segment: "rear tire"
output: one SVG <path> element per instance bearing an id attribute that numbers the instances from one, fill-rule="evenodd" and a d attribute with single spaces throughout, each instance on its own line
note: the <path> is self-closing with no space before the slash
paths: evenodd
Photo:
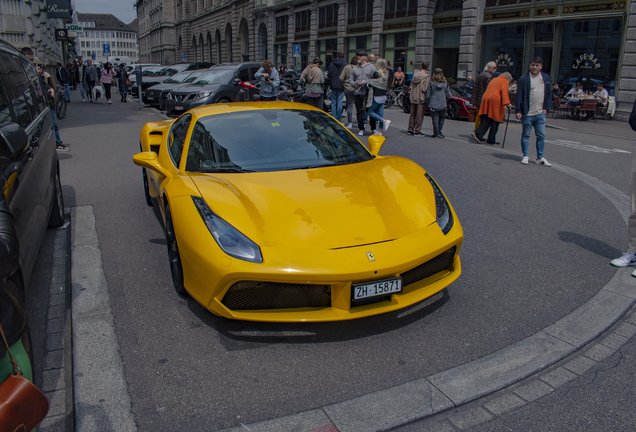
<path id="1" fill-rule="evenodd" d="M 457 103 L 457 102 L 450 100 L 447 106 L 447 113 L 446 118 L 449 119 L 455 120 L 459 119 L 459 115 L 460 115 L 459 111 L 459 107 Z"/>
<path id="2" fill-rule="evenodd" d="M 57 115 L 58 119 L 62 119 L 65 117 L 67 106 L 67 102 L 63 95 L 59 101 L 58 109 L 57 111 Z"/>
<path id="3" fill-rule="evenodd" d="M 182 296 L 187 296 L 188 294 L 184 286 L 183 281 L 184 282 L 182 265 L 178 248 L 170 211 L 169 205 L 166 205 L 166 214 L 165 231 L 172 278 L 174 287 L 178 294 Z"/>
<path id="4" fill-rule="evenodd" d="M 56 228 L 61 227 L 64 223 L 64 204 L 61 183 L 59 175 L 59 169 L 56 168 L 54 182 L 54 186 L 53 203 L 52 207 L 49 221 L 48 226 L 50 228 Z"/>
<path id="5" fill-rule="evenodd" d="M 143 183 L 145 200 L 148 206 L 152 207 L 153 205 L 152 200 L 149 194 L 149 187 L 148 180 L 145 168 L 142 168 Z"/>

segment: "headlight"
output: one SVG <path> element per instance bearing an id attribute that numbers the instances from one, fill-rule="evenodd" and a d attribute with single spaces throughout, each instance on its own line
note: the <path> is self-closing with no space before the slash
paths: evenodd
<path id="1" fill-rule="evenodd" d="M 453 226 L 454 223 L 452 213 L 450 210 L 450 207 L 444 195 L 438 185 L 428 173 L 425 173 L 426 177 L 432 185 L 435 194 L 436 210 L 436 214 L 437 222 L 441 229 L 444 234 L 447 234 Z"/>
<path id="2" fill-rule="evenodd" d="M 173 100 L 174 99 L 172 93 L 173 92 L 171 92 L 167 94 L 167 99 Z"/>
<path id="3" fill-rule="evenodd" d="M 213 237 L 221 249 L 230 256 L 249 262 L 262 263 L 262 256 L 259 246 L 213 212 L 202 197 L 192 196 L 193 201 L 203 220 Z"/>
<path id="4" fill-rule="evenodd" d="M 201 99 L 209 97 L 212 93 L 213 92 L 203 92 L 205 93 L 200 93 L 194 96 L 193 100 L 200 99 Z"/>

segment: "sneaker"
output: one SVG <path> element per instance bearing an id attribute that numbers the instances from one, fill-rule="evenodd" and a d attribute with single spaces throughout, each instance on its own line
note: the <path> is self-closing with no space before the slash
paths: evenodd
<path id="1" fill-rule="evenodd" d="M 522 161 L 521 159 L 521 164 L 528 165 L 529 161 L 529 160 L 528 156 L 523 156 Z"/>
<path id="2" fill-rule="evenodd" d="M 435 133 L 432 135 L 431 134 L 431 138 L 438 138 L 439 136 L 439 134 Z"/>
<path id="3" fill-rule="evenodd" d="M 444 135 L 440 132 L 438 135 L 439 138 L 445 138 L 445 135 Z"/>
<path id="4" fill-rule="evenodd" d="M 364 130 L 361 130 L 358 132 L 358 136 L 364 136 Z"/>
<path id="5" fill-rule="evenodd" d="M 628 251 L 622 257 L 615 259 L 611 261 L 611 265 L 615 266 L 616 267 L 625 267 L 631 265 L 636 265 L 636 254 Z"/>
<path id="6" fill-rule="evenodd" d="M 383 126 L 383 130 L 386 131 L 387 131 L 390 125 L 391 121 L 389 120 L 384 120 Z"/>
<path id="7" fill-rule="evenodd" d="M 374 130 L 373 133 L 375 135 L 377 135 L 382 136 L 382 132 L 378 130 Z"/>
<path id="8" fill-rule="evenodd" d="M 84 99 L 82 99 L 82 102 L 86 102 L 86 100 Z"/>
<path id="9" fill-rule="evenodd" d="M 474 141 L 478 144 L 481 144 L 481 139 L 477 136 L 475 132 L 474 132 L 470 134 L 472 135 L 471 136 Z"/>
<path id="10" fill-rule="evenodd" d="M 632 271 L 632 276 L 635 277 L 636 277 L 636 269 L 633 273 Z"/>
<path id="11" fill-rule="evenodd" d="M 543 165 L 549 167 L 552 165 L 544 158 L 540 158 L 542 159 L 538 159 L 535 161 L 536 163 L 537 164 Z"/>
<path id="12" fill-rule="evenodd" d="M 353 126 L 352 123 L 350 123 L 346 126 L 348 129 L 352 129 Z"/>
<path id="13" fill-rule="evenodd" d="M 413 136 L 414 134 L 415 133 L 411 131 L 407 131 L 407 135 Z"/>
<path id="14" fill-rule="evenodd" d="M 57 145 L 56 148 L 57 151 L 62 151 L 67 152 L 71 149 L 66 146 L 62 145 Z"/>

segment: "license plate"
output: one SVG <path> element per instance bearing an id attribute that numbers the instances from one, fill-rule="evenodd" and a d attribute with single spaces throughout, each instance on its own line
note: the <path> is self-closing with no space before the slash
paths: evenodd
<path id="1" fill-rule="evenodd" d="M 396 279 L 378 281 L 365 284 L 360 284 L 352 285 L 352 290 L 353 292 L 352 299 L 357 300 L 384 295 L 392 294 L 402 292 L 402 281 L 401 277 Z"/>
<path id="2" fill-rule="evenodd" d="M 182 106 L 175 106 L 174 109 L 175 111 L 179 111 L 184 110 L 184 107 Z"/>
<path id="3" fill-rule="evenodd" d="M 148 100 L 152 100 L 155 98 L 152 96 L 147 96 L 146 99 Z"/>

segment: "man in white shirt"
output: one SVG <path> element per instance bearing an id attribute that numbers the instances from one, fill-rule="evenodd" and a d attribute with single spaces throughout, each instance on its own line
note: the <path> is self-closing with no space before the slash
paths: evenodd
<path id="1" fill-rule="evenodd" d="M 577 98 L 584 97 L 585 93 L 582 88 L 580 82 L 576 82 L 575 86 L 571 89 L 570 89 L 566 95 L 566 98 Z M 571 107 L 571 117 L 574 119 L 577 106 L 580 105 L 580 101 L 567 101 L 567 105 Z"/>
<path id="2" fill-rule="evenodd" d="M 605 90 L 602 83 L 601 83 L 597 85 L 597 91 L 592 95 L 596 97 L 598 101 L 598 105 L 601 106 L 606 107 L 608 103 L 608 98 L 609 96 L 607 90 Z"/>
<path id="3" fill-rule="evenodd" d="M 522 164 L 527 165 L 529 160 L 528 153 L 529 141 L 532 130 L 534 127 L 536 138 L 536 152 L 537 150 L 536 164 L 549 167 L 551 165 L 543 156 L 545 141 L 545 135 L 546 115 L 549 111 L 552 99 L 551 91 L 552 87 L 549 76 L 542 72 L 543 60 L 539 57 L 534 57 L 531 61 L 529 72 L 520 77 L 518 81 L 516 104 L 516 118 L 522 122 L 522 134 L 521 143 L 523 156 L 521 162 Z"/>

